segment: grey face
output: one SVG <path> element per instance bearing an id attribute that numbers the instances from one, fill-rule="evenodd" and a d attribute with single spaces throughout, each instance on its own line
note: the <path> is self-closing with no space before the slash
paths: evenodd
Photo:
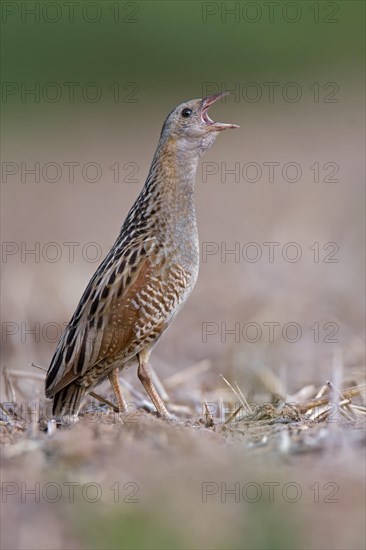
<path id="1" fill-rule="evenodd" d="M 176 107 L 168 116 L 164 124 L 162 131 L 162 139 L 172 138 L 176 143 L 179 150 L 185 149 L 189 150 L 196 149 L 198 154 L 202 154 L 211 145 L 222 130 L 230 128 L 238 128 L 238 125 L 222 123 L 212 121 L 208 115 L 208 108 L 217 100 L 227 94 L 217 94 L 203 99 L 197 99 L 185 102 Z"/>

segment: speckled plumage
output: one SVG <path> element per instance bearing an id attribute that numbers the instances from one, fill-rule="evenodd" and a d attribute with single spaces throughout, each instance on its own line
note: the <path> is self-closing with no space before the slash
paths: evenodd
<path id="1" fill-rule="evenodd" d="M 120 410 L 127 409 L 117 377 L 120 369 L 138 360 L 138 375 L 159 413 L 168 418 L 168 412 L 152 384 L 148 366 L 148 358 L 153 347 L 172 321 L 194 287 L 198 275 L 199 259 L 199 248 L 194 201 L 194 184 L 199 158 L 211 145 L 221 130 L 236 126 L 231 124 L 213 123 L 207 114 L 207 109 L 221 94 L 200 100 L 195 100 L 179 105 L 166 119 L 145 185 L 130 211 L 112 248 L 90 281 L 72 318 L 58 344 L 46 377 L 46 396 L 53 398 L 53 412 L 56 417 L 78 413 L 83 397 L 108 376 L 114 389 Z"/>

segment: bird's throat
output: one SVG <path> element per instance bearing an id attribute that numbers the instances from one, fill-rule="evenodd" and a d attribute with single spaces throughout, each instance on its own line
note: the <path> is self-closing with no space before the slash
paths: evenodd
<path id="1" fill-rule="evenodd" d="M 160 232 L 167 238 L 173 236 L 197 233 L 194 195 L 194 186 L 199 157 L 193 154 L 190 155 L 179 149 L 173 139 L 169 139 L 159 144 L 153 160 L 145 188 L 150 189 L 150 205 L 157 213 L 156 217 Z"/>
<path id="2" fill-rule="evenodd" d="M 158 146 L 152 165 L 151 169 L 154 173 L 154 178 L 157 183 L 156 189 L 161 199 L 161 206 L 175 212 L 179 217 L 189 215 L 194 207 L 194 188 L 195 180 L 199 159 L 198 155 L 180 148 L 175 140 L 171 138 L 166 140 Z"/>

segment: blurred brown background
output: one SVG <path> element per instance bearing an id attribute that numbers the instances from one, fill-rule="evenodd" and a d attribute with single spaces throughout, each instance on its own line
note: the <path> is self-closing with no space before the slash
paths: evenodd
<path id="1" fill-rule="evenodd" d="M 283 75 L 266 66 L 253 77 L 241 61 L 234 76 L 222 81 L 221 72 L 216 74 L 216 89 L 235 90 L 228 99 L 211 110 L 213 118 L 240 124 L 240 130 L 223 133 L 203 159 L 197 175 L 196 200 L 202 257 L 199 279 L 192 298 L 158 346 L 153 358 L 156 367 L 161 361 L 175 370 L 207 357 L 212 358 L 222 373 L 226 368 L 228 354 L 244 347 L 248 361 L 262 361 L 273 369 L 285 361 L 294 376 L 306 381 L 329 376 L 329 361 L 335 349 L 341 346 L 349 364 L 360 360 L 363 337 L 364 234 L 362 93 L 356 88 L 358 75 L 352 59 L 348 67 L 317 67 L 305 74 L 294 65 Z M 151 78 L 138 84 L 136 103 L 112 103 L 111 98 L 95 103 L 18 103 L 18 110 L 6 115 L 4 127 L 9 129 L 3 155 L 2 215 L 3 261 L 3 363 L 12 368 L 28 367 L 31 360 L 47 367 L 63 324 L 68 321 L 91 275 L 116 238 L 124 218 L 143 185 L 165 116 L 176 104 L 201 95 L 215 86 L 199 79 L 180 87 L 174 80 L 161 90 Z M 302 331 L 298 342 L 290 343 L 282 336 L 282 327 L 289 322 L 298 324 Z M 262 332 L 256 342 L 246 342 L 242 329 L 248 323 L 258 323 Z M 274 89 L 274 102 L 268 102 L 268 81 L 280 83 Z M 213 323 L 218 332 L 203 339 L 206 323 Z M 225 335 L 221 323 L 230 331 L 240 322 L 240 336 Z M 276 323 L 275 344 L 269 341 L 268 322 Z M 303 97 L 296 103 L 283 99 L 284 88 L 290 98 L 300 91 Z M 115 68 L 110 79 L 126 80 L 125 71 Z M 255 104 L 246 99 L 257 90 L 264 95 Z M 320 100 L 314 103 L 314 83 L 318 83 Z M 335 85 L 334 103 L 324 102 Z M 10 111 L 16 98 L 9 97 L 5 107 Z M 339 344 L 325 341 L 334 332 Z M 319 343 L 315 337 L 314 323 L 319 323 Z M 256 334 L 249 332 L 247 340 L 256 340 Z M 244 363 L 235 375 L 240 379 Z M 26 170 L 36 170 L 37 176 Z"/>

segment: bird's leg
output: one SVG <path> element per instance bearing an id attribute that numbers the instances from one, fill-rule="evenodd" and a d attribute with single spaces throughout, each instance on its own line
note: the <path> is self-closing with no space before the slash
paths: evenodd
<path id="1" fill-rule="evenodd" d="M 120 412 L 126 412 L 127 410 L 127 404 L 123 395 L 119 379 L 119 371 L 118 367 L 115 367 L 109 374 L 109 379 L 115 394 L 117 400 L 119 411 Z"/>
<path id="2" fill-rule="evenodd" d="M 156 390 L 152 382 L 150 370 L 148 365 L 148 361 L 149 353 L 144 352 L 140 352 L 138 356 L 139 362 L 138 373 L 138 377 L 145 389 L 160 416 L 167 419 L 170 419 L 170 415 L 165 406 L 162 400 Z"/>

